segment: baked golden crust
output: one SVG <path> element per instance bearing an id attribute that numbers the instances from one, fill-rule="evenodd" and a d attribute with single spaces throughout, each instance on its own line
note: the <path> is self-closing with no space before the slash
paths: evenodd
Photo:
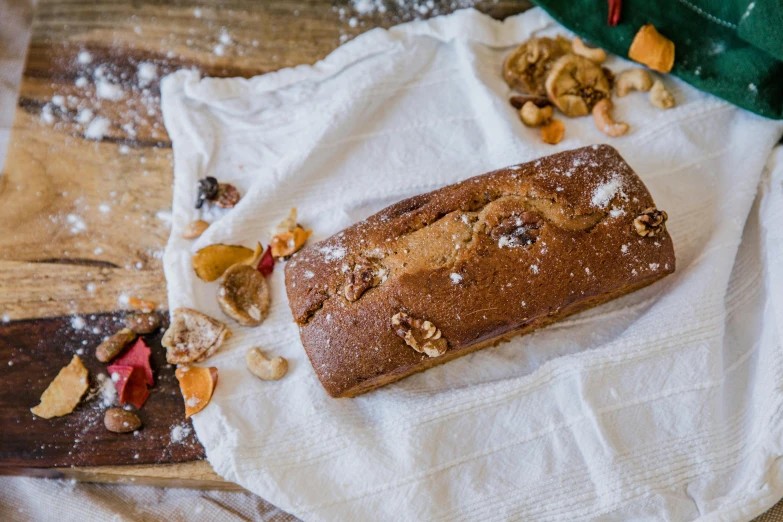
<path id="1" fill-rule="evenodd" d="M 555 321 L 568 314 L 591 307 L 651 283 L 675 271 L 674 249 L 668 232 L 642 238 L 633 226 L 635 218 L 655 205 L 645 186 L 614 148 L 600 144 L 558 154 L 489 173 L 402 201 L 327 239 L 302 249 L 285 265 L 286 287 L 293 316 L 300 329 L 301 340 L 315 371 L 327 392 L 334 397 L 351 397 L 470 352 Z M 400 312 L 409 319 L 404 324 L 426 324 L 430 331 L 407 335 L 391 322 Z M 425 350 L 426 336 L 434 333 L 448 343 L 444 354 L 441 340 L 437 350 Z"/>

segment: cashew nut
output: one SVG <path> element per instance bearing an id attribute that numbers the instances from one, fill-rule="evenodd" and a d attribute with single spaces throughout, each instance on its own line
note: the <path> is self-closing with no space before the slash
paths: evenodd
<path id="1" fill-rule="evenodd" d="M 258 347 L 253 347 L 246 354 L 246 364 L 251 373 L 264 380 L 277 380 L 283 377 L 287 373 L 288 365 L 287 360 L 279 356 L 271 359 L 266 358 Z"/>
<path id="2" fill-rule="evenodd" d="M 613 108 L 613 104 L 609 98 L 604 98 L 595 105 L 592 112 L 593 118 L 597 128 L 610 137 L 618 137 L 627 133 L 629 129 L 629 124 L 621 122 L 615 122 L 612 118 L 611 112 Z"/>
<path id="3" fill-rule="evenodd" d="M 618 74 L 615 81 L 615 90 L 618 97 L 625 97 L 630 91 L 634 90 L 646 92 L 650 90 L 652 86 L 652 79 L 648 71 L 641 69 L 627 69 Z"/>
<path id="4" fill-rule="evenodd" d="M 655 80 L 650 90 L 649 98 L 652 105 L 661 109 L 668 109 L 675 106 L 675 100 L 673 96 L 666 88 L 660 80 Z"/>
<path id="5" fill-rule="evenodd" d="M 527 101 L 520 111 L 520 116 L 522 121 L 526 126 L 535 127 L 545 124 L 553 116 L 553 109 L 551 105 L 540 108 L 532 101 Z"/>
<path id="6" fill-rule="evenodd" d="M 575 37 L 572 43 L 572 49 L 575 54 L 580 55 L 588 59 L 597 64 L 603 63 L 607 57 L 606 53 L 603 49 L 597 48 L 590 48 L 585 45 L 581 38 Z"/>

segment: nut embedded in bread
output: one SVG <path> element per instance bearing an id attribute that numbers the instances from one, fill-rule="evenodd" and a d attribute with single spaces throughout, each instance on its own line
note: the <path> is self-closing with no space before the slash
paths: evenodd
<path id="1" fill-rule="evenodd" d="M 399 202 L 324 241 L 309 245 L 293 256 L 285 268 L 286 287 L 293 316 L 313 369 L 328 393 L 335 397 L 353 397 L 476 350 L 490 346 L 643 287 L 675 271 L 675 259 L 673 245 L 646 187 L 613 147 L 598 144 L 505 168 Z M 655 234 L 641 235 L 635 221 L 645 214 L 641 222 Z"/>

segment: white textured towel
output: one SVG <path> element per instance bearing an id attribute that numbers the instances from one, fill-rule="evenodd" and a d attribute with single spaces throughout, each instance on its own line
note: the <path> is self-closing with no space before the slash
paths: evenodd
<path id="1" fill-rule="evenodd" d="M 181 71 L 163 80 L 163 112 L 175 153 L 173 229 L 164 257 L 171 309 L 187 305 L 227 321 L 236 335 L 208 362 L 220 369 L 220 380 L 211 404 L 193 420 L 215 471 L 305 520 L 619 520 L 747 520 L 783 497 L 783 356 L 780 333 L 783 323 L 783 194 L 783 153 L 769 157 L 783 125 L 749 114 L 667 76 L 665 81 L 679 104 L 666 112 L 652 107 L 641 92 L 616 100 L 616 118 L 632 125 L 628 136 L 611 140 L 597 131 L 591 118 L 566 119 L 566 138 L 557 147 L 543 144 L 538 130 L 524 127 L 507 101 L 509 90 L 500 75 L 502 59 L 511 47 L 533 35 L 566 33 L 539 9 L 499 22 L 471 10 L 364 34 L 314 66 L 303 66 L 248 79 L 201 79 L 193 72 Z M 655 285 L 495 348 L 483 350 L 355 399 L 331 400 L 322 389 L 304 353 L 288 307 L 280 264 L 271 278 L 273 303 L 270 317 L 259 328 L 243 328 L 223 317 L 215 301 L 216 284 L 199 282 L 191 267 L 191 253 L 211 243 L 262 244 L 292 205 L 300 209 L 300 221 L 315 230 L 311 241 L 320 240 L 400 199 L 497 168 L 584 145 L 607 141 L 617 148 L 645 182 L 659 207 L 666 210 L 677 256 L 677 272 Z M 184 225 L 201 216 L 194 207 L 197 179 L 210 175 L 237 185 L 245 196 L 233 211 L 208 213 L 213 225 L 196 242 L 180 239 Z M 254 345 L 289 359 L 290 373 L 279 382 L 262 382 L 245 370 L 244 353 Z M 773 181 L 760 204 L 754 204 L 767 160 Z M 617 72 L 630 64 L 614 57 L 606 64 Z"/>

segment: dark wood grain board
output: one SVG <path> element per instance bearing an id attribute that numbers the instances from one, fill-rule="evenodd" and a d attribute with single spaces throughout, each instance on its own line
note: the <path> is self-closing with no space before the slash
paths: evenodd
<path id="1" fill-rule="evenodd" d="M 0 468 L 20 467 L 37 468 L 131 464 L 152 464 L 185 462 L 204 458 L 204 451 L 196 438 L 190 422 L 185 419 L 184 406 L 173 367 L 165 362 L 165 350 L 159 345 L 163 330 L 144 337 L 152 352 L 151 363 L 155 377 L 155 385 L 151 390 L 151 395 L 138 414 L 144 426 L 135 434 L 118 434 L 107 431 L 103 424 L 103 415 L 106 408 L 97 390 L 99 373 L 108 376 L 106 365 L 95 359 L 94 350 L 104 337 L 122 328 L 122 313 L 85 315 L 86 326 L 74 330 L 71 317 L 63 317 L 17 321 L 0 326 L 0 464 Z M 89 371 L 90 391 L 72 414 L 47 420 L 34 416 L 29 409 L 38 404 L 40 396 L 59 371 L 77 352 Z M 178 441 L 172 441 L 172 429 L 176 425 L 188 434 Z"/>

